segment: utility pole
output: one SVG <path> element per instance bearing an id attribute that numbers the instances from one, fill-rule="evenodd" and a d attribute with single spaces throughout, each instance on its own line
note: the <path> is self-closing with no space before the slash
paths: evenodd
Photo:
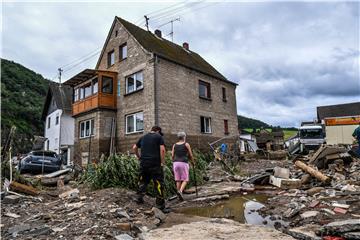
<path id="1" fill-rule="evenodd" d="M 63 69 L 59 68 L 58 67 L 59 75 L 59 82 L 61 85 L 61 80 Z"/>
<path id="2" fill-rule="evenodd" d="M 147 31 L 149 31 L 149 24 L 148 23 L 149 19 L 145 14 L 144 17 L 145 18 Z"/>

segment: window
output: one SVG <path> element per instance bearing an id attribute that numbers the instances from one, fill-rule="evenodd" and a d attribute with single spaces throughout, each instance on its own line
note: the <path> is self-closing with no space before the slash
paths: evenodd
<path id="1" fill-rule="evenodd" d="M 119 36 L 118 35 L 118 30 L 116 30 L 115 33 L 115 37 Z"/>
<path id="2" fill-rule="evenodd" d="M 204 133 L 209 133 L 213 132 L 211 130 L 211 118 L 207 117 L 200 117 L 201 125 L 201 132 Z"/>
<path id="3" fill-rule="evenodd" d="M 50 128 L 51 124 L 51 117 L 48 117 L 47 128 Z"/>
<path id="4" fill-rule="evenodd" d="M 47 140 L 46 145 L 46 150 L 49 150 L 50 140 Z"/>
<path id="5" fill-rule="evenodd" d="M 132 133 L 141 132 L 144 130 L 143 119 L 143 112 L 137 112 L 139 113 L 131 114 L 126 116 L 126 132 L 127 134 Z"/>
<path id="6" fill-rule="evenodd" d="M 226 88 L 224 87 L 222 87 L 222 99 L 225 103 L 227 101 L 226 94 Z"/>
<path id="7" fill-rule="evenodd" d="M 58 125 L 59 123 L 59 114 L 57 114 L 56 117 L 55 125 Z"/>
<path id="8" fill-rule="evenodd" d="M 119 90 L 121 90 L 120 87 L 120 80 L 118 80 L 117 85 L 117 96 L 120 96 L 121 91 Z"/>
<path id="9" fill-rule="evenodd" d="M 90 137 L 90 133 L 92 137 L 94 134 L 95 136 L 94 119 L 89 119 L 91 120 L 87 120 L 80 122 L 80 135 L 79 133 L 80 138 L 83 138 Z"/>
<path id="10" fill-rule="evenodd" d="M 130 93 L 138 90 L 143 89 L 143 74 L 142 72 L 138 72 L 136 73 L 131 75 L 126 78 L 126 93 Z"/>
<path id="11" fill-rule="evenodd" d="M 89 84 L 88 84 L 83 87 L 84 89 L 84 96 L 85 98 L 91 95 L 92 95 L 92 87 L 90 82 Z"/>
<path id="12" fill-rule="evenodd" d="M 228 127 L 228 120 L 224 120 L 224 134 L 228 135 L 229 134 Z"/>
<path id="13" fill-rule="evenodd" d="M 78 89 L 74 89 L 74 102 L 78 101 L 79 99 L 79 89 L 77 88 Z"/>
<path id="14" fill-rule="evenodd" d="M 109 52 L 108 55 L 108 60 L 107 58 L 108 62 L 108 67 L 111 67 L 115 62 L 115 54 L 114 50 L 113 50 Z"/>
<path id="15" fill-rule="evenodd" d="M 93 81 L 92 79 L 92 94 L 96 94 L 98 91 L 98 80 L 96 77 Z"/>
<path id="16" fill-rule="evenodd" d="M 120 61 L 126 59 L 127 57 L 127 44 L 125 43 L 126 44 L 122 44 L 119 48 L 119 59 Z"/>
<path id="17" fill-rule="evenodd" d="M 211 96 L 210 83 L 204 82 L 200 80 L 199 83 L 199 97 L 209 99 L 211 98 Z"/>
<path id="18" fill-rule="evenodd" d="M 107 93 L 112 94 L 113 90 L 113 79 L 110 77 L 103 76 L 102 79 L 102 91 L 103 93 Z"/>
<path id="19" fill-rule="evenodd" d="M 84 88 L 79 88 L 79 97 L 80 101 L 82 99 L 84 99 Z"/>

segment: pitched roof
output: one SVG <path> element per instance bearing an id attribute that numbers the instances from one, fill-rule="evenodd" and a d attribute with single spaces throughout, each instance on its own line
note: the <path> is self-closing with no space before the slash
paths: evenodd
<path id="1" fill-rule="evenodd" d="M 342 117 L 355 116 L 360 115 L 360 102 L 355 102 L 353 103 L 340 104 L 336 105 L 322 106 L 317 107 L 317 116 L 319 120 L 320 120 L 331 117 Z"/>
<path id="2" fill-rule="evenodd" d="M 115 17 L 139 43 L 143 47 L 148 51 L 153 53 L 160 57 L 184 66 L 191 69 L 216 78 L 232 84 L 237 85 L 236 83 L 232 82 L 227 79 L 205 60 L 198 54 L 190 50 L 185 50 L 183 47 L 176 44 L 163 38 L 159 38 L 154 34 L 139 27 L 119 17 Z"/>
<path id="3" fill-rule="evenodd" d="M 65 112 L 70 114 L 72 110 L 72 100 L 73 92 L 72 87 L 62 84 L 60 87 L 60 84 L 55 82 L 50 82 L 48 90 L 46 97 L 45 103 L 43 107 L 42 116 L 42 120 L 45 120 L 48 112 L 48 109 L 51 103 L 53 97 L 55 101 L 58 109 L 62 109 Z"/>

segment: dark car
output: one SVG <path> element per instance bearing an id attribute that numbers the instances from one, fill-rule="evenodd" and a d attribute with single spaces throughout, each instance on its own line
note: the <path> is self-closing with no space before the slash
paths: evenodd
<path id="1" fill-rule="evenodd" d="M 32 151 L 26 156 L 20 160 L 18 167 L 19 172 L 22 173 L 28 172 L 31 173 L 48 173 L 56 171 L 61 169 L 62 161 L 60 157 L 54 152 L 50 151 Z"/>

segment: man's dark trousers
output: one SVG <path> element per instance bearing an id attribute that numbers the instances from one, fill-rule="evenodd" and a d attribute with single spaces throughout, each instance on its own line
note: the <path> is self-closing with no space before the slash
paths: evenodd
<path id="1" fill-rule="evenodd" d="M 140 169 L 139 183 L 138 196 L 138 201 L 141 202 L 143 201 L 143 197 L 146 193 L 146 189 L 151 180 L 153 180 L 154 189 L 156 194 L 156 205 L 159 209 L 163 209 L 165 208 L 164 187 L 164 175 L 163 170 L 161 166 L 151 167 L 149 168 L 141 166 Z"/>

